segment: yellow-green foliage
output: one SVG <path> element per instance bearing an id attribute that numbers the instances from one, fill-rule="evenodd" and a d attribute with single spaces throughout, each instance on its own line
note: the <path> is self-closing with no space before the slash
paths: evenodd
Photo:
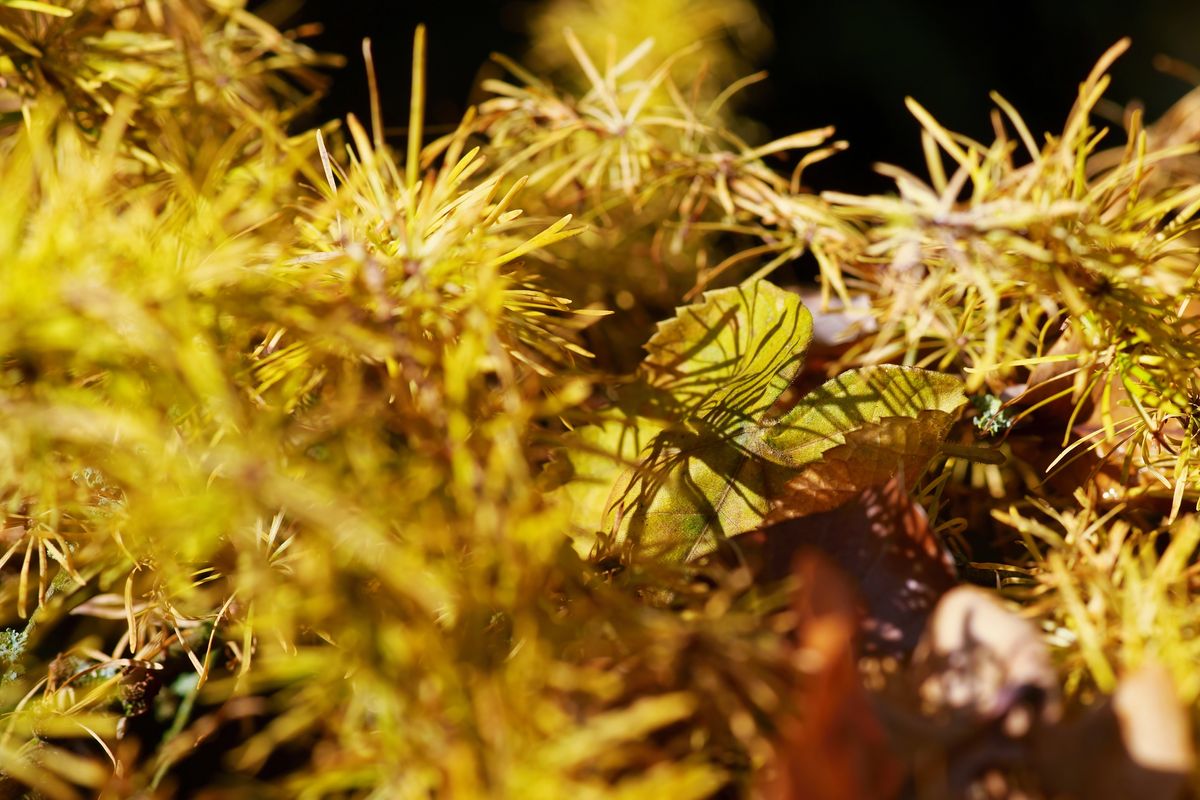
<path id="1" fill-rule="evenodd" d="M 844 291 L 828 255 L 845 249 L 859 234 L 800 185 L 803 168 L 844 148 L 844 143 L 830 141 L 831 128 L 800 132 L 754 147 L 733 132 L 727 106 L 745 81 L 716 85 L 699 73 L 689 85 L 677 86 L 680 52 L 647 63 L 653 50 L 650 38 L 605 64 L 568 29 L 563 35 L 575 62 L 565 91 L 504 60 L 520 82 L 486 81 L 484 87 L 498 96 L 481 104 L 475 127 L 489 139 L 485 150 L 503 174 L 527 176 L 539 212 L 550 214 L 573 213 L 588 229 L 544 271 L 556 287 L 582 305 L 610 308 L 617 314 L 590 334 L 602 365 L 631 371 L 653 324 L 684 299 L 694 299 L 703 288 L 755 275 L 760 277 L 812 250 L 832 285 Z M 789 179 L 766 165 L 765 160 L 796 150 L 806 150 Z"/>
<path id="2" fill-rule="evenodd" d="M 55 3 L 8 0 L 0 4 L 0 114 L 0 121 L 11 121 L 18 107 L 55 98 L 90 139 L 99 136 L 106 122 L 114 117 L 132 122 L 120 136 L 123 148 L 151 169 L 189 172 L 195 180 L 219 180 L 242 151 L 273 145 L 283 127 L 326 81 L 313 67 L 339 63 L 339 58 L 321 57 L 246 10 L 244 0 L 229 2 L 186 0 L 155 0 L 134 4 L 113 0 L 64 0 Z"/>
<path id="3" fill-rule="evenodd" d="M 1191 570 L 1187 567 L 1200 540 L 1200 521 L 1193 515 L 1184 517 L 1168 530 L 1140 528 L 1136 519 L 1123 518 L 1121 505 L 1101 514 L 1084 496 L 1076 508 L 1057 509 L 1040 502 L 1025 514 L 1015 509 L 997 513 L 998 518 L 1018 531 L 1036 559 L 1029 588 L 1031 608 L 1046 620 L 1050 642 L 1060 650 L 1064 670 L 1072 677 L 1068 688 L 1112 692 L 1120 675 L 1151 661 L 1166 665 L 1172 672 L 1181 700 L 1192 706 L 1200 695 L 1200 682 L 1191 666 L 1197 657 L 1195 605 L 1190 595 Z"/>
<path id="4" fill-rule="evenodd" d="M 1024 597 L 1030 584 L 1036 587 L 1030 612 L 1040 616 L 1061 651 L 1065 681 L 1087 693 L 1112 690 L 1118 677 L 1151 657 L 1168 665 L 1189 703 L 1193 700 L 1190 606 L 1197 516 L 1185 512 L 1200 499 L 1194 440 L 1198 382 L 1194 303 L 1199 295 L 1195 213 L 1200 209 L 1200 192 L 1183 166 L 1198 146 L 1159 126 L 1148 131 L 1137 112 L 1129 117 L 1127 141 L 1102 150 L 1112 135 L 1091 118 L 1110 81 L 1105 72 L 1129 44 L 1124 40 L 1111 47 L 1084 82 L 1062 132 L 1037 140 L 1011 105 L 994 93 L 996 140 L 988 146 L 944 129 L 913 99 L 907 104 L 919 122 L 929 171 L 927 182 L 894 167 L 881 168 L 898 185 L 895 195 L 861 197 L 825 192 L 834 212 L 858 220 L 865 233 L 861 250 L 837 262 L 849 290 L 870 298 L 873 328 L 865 328 L 837 366 L 893 361 L 959 372 L 978 395 L 975 438 L 992 439 L 1007 464 L 951 462 L 927 489 L 941 515 L 960 513 L 965 519 L 945 521 L 966 561 L 975 546 L 1002 557 L 974 567 Z"/>
<path id="5" fill-rule="evenodd" d="M 869 243 L 855 258 L 841 264 L 852 285 L 874 299 L 880 326 L 846 357 L 850 363 L 903 359 L 905 363 L 964 370 L 971 388 L 999 392 L 1022 381 L 1033 365 L 1061 364 L 1063 376 L 1035 399 L 1038 405 L 1067 397 L 1076 405 L 1067 427 L 1088 422 L 1082 407 L 1094 398 L 1098 407 L 1097 429 L 1069 448 L 1127 452 L 1175 494 L 1176 509 L 1186 492 L 1194 502 L 1192 450 L 1197 351 L 1189 306 L 1197 295 L 1194 215 L 1200 208 L 1200 187 L 1157 180 L 1156 174 L 1196 147 L 1182 144 L 1149 151 L 1147 133 L 1135 113 L 1123 152 L 1098 152 L 1107 131 L 1096 129 L 1089 117 L 1108 84 L 1107 67 L 1129 44 L 1123 41 L 1109 51 L 1083 84 L 1063 132 L 1038 145 L 1015 110 L 996 94 L 998 139 L 987 147 L 943 129 L 913 100 L 908 105 L 920 121 L 930 172 L 929 185 L 902 171 L 884 168 L 897 182 L 898 196 L 861 198 L 826 192 L 824 197 L 870 225 Z M 949 157 L 954 172 L 945 172 L 944 158 Z M 1017 167 L 1020 151 L 1031 160 Z M 1015 141 L 1002 125 L 1015 129 Z"/>
<path id="6" fill-rule="evenodd" d="M 719 82 L 726 83 L 742 78 L 753 64 L 753 60 L 771 45 L 771 34 L 753 3 L 748 0 L 553 0 L 543 4 L 531 18 L 530 26 L 533 42 L 530 54 L 532 65 L 542 72 L 570 74 L 575 65 L 574 49 L 561 36 L 563 29 L 574 30 L 580 37 L 585 50 L 611 61 L 619 60 L 652 37 L 647 46 L 654 57 L 651 63 L 668 58 L 680 58 L 685 74 L 703 70 L 713 73 Z M 572 89 L 584 86 L 574 78 Z M 644 65 L 630 65 L 636 70 L 645 71 Z"/>
<path id="7" fill-rule="evenodd" d="M 179 57 L 212 47 L 225 58 L 254 33 L 258 55 L 284 41 L 238 8 L 195 1 L 103 17 L 78 7 L 20 3 L 4 8 L 5 60 L 19 103 L 0 144 L 2 363 L 0 494 L 5 502 L 3 732 L 0 769 L 50 798 L 180 787 L 181 776 L 216 770 L 216 785 L 255 796 L 600 796 L 708 796 L 765 751 L 760 721 L 782 695 L 785 654 L 778 630 L 762 628 L 744 579 L 722 574 L 694 601 L 685 589 L 669 611 L 638 599 L 686 578 L 631 571 L 614 584 L 572 552 L 567 536 L 569 507 L 546 500 L 535 480 L 563 413 L 592 393 L 570 299 L 548 290 L 536 273 L 546 249 L 582 230 L 567 218 L 522 217 L 523 181 L 484 169 L 478 150 L 466 150 L 470 125 L 421 156 L 419 114 L 402 161 L 351 118 L 347 143 L 332 147 L 316 132 L 285 136 L 286 99 L 259 82 L 265 68 L 294 65 L 288 57 L 221 72 L 219 93 L 202 78 L 181 78 Z M 139 43 L 94 82 L 96 39 Z M 43 46 L 54 33 L 78 48 L 78 64 Z M 40 79 L 51 70 L 74 69 L 80 91 Z M 233 739 L 214 754 L 202 746 L 213 737 Z"/>
<path id="8" fill-rule="evenodd" d="M 1039 145 L 1005 101 L 990 147 L 947 132 L 914 103 L 929 158 L 929 185 L 897 170 L 898 196 L 857 197 L 804 190 L 803 169 L 845 147 L 825 128 L 756 144 L 728 108 L 742 55 L 729 42 L 762 43 L 762 26 L 749 2 L 552 2 L 539 18 L 532 63 L 558 85 L 518 67 L 450 134 L 426 143 L 423 128 L 423 31 L 417 31 L 407 147 L 385 142 L 381 119 L 296 129 L 323 82 L 314 69 L 334 63 L 230 1 L 0 0 L 0 730 L 2 788 L 56 798 L 209 790 L 250 797 L 708 797 L 723 789 L 744 795 L 766 761 L 801 672 L 783 592 L 753 582 L 734 537 L 772 521 L 829 509 L 898 474 L 914 483 L 966 562 L 974 546 L 999 551 L 969 574 L 1004 576 L 1060 647 L 1062 678 L 1086 701 L 1144 659 L 1164 660 L 1194 703 L 1191 590 L 1200 468 L 1193 455 L 1197 352 L 1186 306 L 1195 297 L 1194 186 L 1150 177 L 1190 147 L 1155 148 L 1135 117 L 1126 149 L 1103 155 L 1091 120 L 1114 49 L 1085 82 L 1063 133 Z M 875 331 L 806 368 L 811 318 L 797 295 L 764 281 L 778 266 L 813 255 L 827 303 L 866 297 Z M 965 380 L 976 401 L 983 448 L 958 424 Z M 1021 450 L 1023 423 L 1046 423 L 1055 438 Z M 676 67 L 708 61 L 713 77 L 678 85 Z M 1093 472 L 1043 483 L 1045 468 L 1077 466 L 1085 455 Z M 1058 363 L 1068 376 L 1056 383 L 1029 369 Z M 645 23 L 674 39 L 640 43 Z M 1068 419 L 1048 415 L 1055 397 L 1067 398 Z M 767 163 L 803 151 L 786 173 Z"/>

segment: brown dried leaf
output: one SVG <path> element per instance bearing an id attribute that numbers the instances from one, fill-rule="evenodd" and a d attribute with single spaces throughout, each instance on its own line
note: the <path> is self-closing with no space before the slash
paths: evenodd
<path id="1" fill-rule="evenodd" d="M 803 552 L 796 559 L 793 572 L 799 583 L 791 604 L 800 621 L 798 626 L 799 646 L 794 654 L 799 680 L 792 700 L 796 713 L 782 719 L 773 759 L 760 776 L 758 791 L 767 800 L 858 800 L 862 798 L 889 798 L 898 795 L 904 772 L 895 756 L 859 677 L 854 651 L 857 605 L 854 588 L 835 566 L 814 552 Z"/>
<path id="2" fill-rule="evenodd" d="M 1035 750 L 1044 786 L 1048 791 L 1097 800 L 1120 800 L 1134 796 L 1142 800 L 1175 800 L 1182 797 L 1195 763 L 1191 718 L 1179 699 L 1169 674 L 1160 664 L 1149 663 L 1120 681 L 1112 698 L 1079 719 L 1046 731 L 1039 739 Z"/>
<path id="3" fill-rule="evenodd" d="M 940 446 L 954 420 L 953 415 L 940 410 L 924 410 L 911 417 L 889 417 L 844 434 L 845 442 L 826 451 L 821 459 L 806 466 L 781 486 L 773 487 L 771 510 L 765 521 L 769 524 L 834 509 L 851 501 L 867 488 L 881 486 L 897 475 L 903 481 L 910 481 L 919 476 Z"/>
<path id="4" fill-rule="evenodd" d="M 767 580 L 782 577 L 777 570 L 789 564 L 793 553 L 804 547 L 816 548 L 857 581 L 864 608 L 861 621 L 863 632 L 862 645 L 865 653 L 905 657 L 914 649 L 929 615 L 940 596 L 956 585 L 955 569 L 938 536 L 930 529 L 924 510 L 910 499 L 897 478 L 881 486 L 867 489 L 837 509 L 783 522 L 765 528 L 756 535 L 759 549 L 754 555 L 762 560 L 761 576 Z"/>

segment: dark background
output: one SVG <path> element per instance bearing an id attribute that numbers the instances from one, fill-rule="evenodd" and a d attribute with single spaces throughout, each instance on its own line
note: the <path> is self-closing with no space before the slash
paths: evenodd
<path id="1" fill-rule="evenodd" d="M 989 90 L 998 90 L 1021 112 L 1035 135 L 1060 129 L 1081 81 L 1104 50 L 1124 35 L 1132 36 L 1134 46 L 1115 66 L 1109 98 L 1120 103 L 1142 101 L 1152 120 L 1190 87 L 1190 83 L 1155 70 L 1154 58 L 1161 53 L 1200 68 L 1200 0 L 1022 0 L 1000 4 L 966 2 L 955 4 L 904 2 L 900 0 L 758 0 L 776 40 L 773 53 L 757 65 L 771 73 L 767 86 L 754 89 L 742 111 L 765 123 L 774 136 L 833 123 L 852 149 L 805 174 L 814 187 L 853 191 L 885 191 L 889 184 L 871 171 L 873 162 L 887 161 L 924 174 L 917 125 L 903 105 L 905 95 L 916 97 L 944 126 L 990 142 Z M 407 117 L 412 30 L 419 21 L 428 24 L 428 117 L 431 123 L 452 124 L 462 115 L 481 66 L 495 49 L 519 57 L 525 44 L 521 10 L 500 0 L 307 0 L 299 19 L 324 22 L 325 32 L 311 41 L 319 49 L 347 54 L 349 65 L 335 76 L 334 91 L 321 107 L 322 116 L 369 115 L 361 51 L 362 37 L 372 37 L 386 123 L 401 126 Z"/>

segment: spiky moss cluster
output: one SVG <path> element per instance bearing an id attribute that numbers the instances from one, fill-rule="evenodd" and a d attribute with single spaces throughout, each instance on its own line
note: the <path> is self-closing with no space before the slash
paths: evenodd
<path id="1" fill-rule="evenodd" d="M 1047 621 L 1048 640 L 1059 652 L 1068 690 L 1090 699 L 1097 692 L 1112 692 L 1120 675 L 1150 660 L 1170 668 L 1180 700 L 1193 707 L 1200 696 L 1200 686 L 1190 665 L 1195 662 L 1197 624 L 1189 566 L 1200 539 L 1200 520 L 1193 514 L 1183 516 L 1170 528 L 1157 528 L 1120 508 L 1100 512 L 1086 496 L 1080 496 L 1078 508 L 1058 509 L 1041 500 L 1026 509 L 997 512 L 997 519 L 1017 530 L 1037 562 L 1036 571 L 1013 589 L 1028 602 L 1031 610 Z"/>
<path id="2" fill-rule="evenodd" d="M 534 477 L 561 427 L 555 417 L 592 391 L 571 299 L 546 288 L 533 264 L 578 230 L 567 218 L 523 219 L 518 205 L 530 196 L 466 148 L 469 125 L 422 156 L 419 113 L 403 161 L 351 119 L 348 141 L 332 147 L 316 132 L 290 137 L 281 126 L 296 107 L 269 87 L 283 39 L 237 7 L 185 2 L 141 5 L 133 12 L 25 2 L 5 4 L 3 66 L 21 77 L 18 108 L 0 142 L 1 310 L 0 491 L 5 511 L 2 596 L 6 619 L 0 771 L 50 798 L 211 787 L 248 796 L 609 796 L 706 796 L 765 757 L 764 722 L 787 688 L 785 632 L 761 625 L 763 603 L 740 573 L 719 572 L 697 585 L 692 571 L 603 573 L 578 559 L 567 542 L 567 510 L 544 498 Z M 106 40 L 142 42 L 114 65 L 146 78 L 138 85 L 89 81 L 94 48 Z M 247 60 L 218 79 L 220 102 L 189 59 L 206 49 Z M 46 47 L 50 33 L 81 48 L 78 62 Z M 80 92 L 42 76 L 71 69 Z M 665 595 L 676 607 L 658 608 L 639 598 Z M 176 137 L 163 120 L 192 120 Z"/>
<path id="3" fill-rule="evenodd" d="M 122 147 L 146 169 L 197 174 L 197 165 L 211 163 L 210 179 L 218 179 L 235 165 L 238 152 L 272 146 L 289 120 L 312 100 L 328 81 L 314 68 L 339 63 L 341 58 L 322 56 L 245 9 L 245 0 L 152 0 L 141 4 L 115 0 L 65 0 L 51 3 L 11 0 L 0 5 L 0 120 L 11 121 L 21 107 L 54 99 L 89 138 L 98 139 L 107 121 L 115 118 L 123 124 Z"/>
<path id="4" fill-rule="evenodd" d="M 801 187 L 802 169 L 844 148 L 844 143 L 831 141 L 832 128 L 806 131 L 753 147 L 735 132 L 738 120 L 728 109 L 734 94 L 763 75 L 724 84 L 678 67 L 688 50 L 651 61 L 651 39 L 600 66 L 593 52 L 568 29 L 564 40 L 576 64 L 563 89 L 542 80 L 507 59 L 501 59 L 518 82 L 487 80 L 483 86 L 497 96 L 481 105 L 473 127 L 488 138 L 485 151 L 508 176 L 526 175 L 538 201 L 533 211 L 548 214 L 574 213 L 588 230 L 544 270 L 548 281 L 581 305 L 611 308 L 616 316 L 588 333 L 602 365 L 628 372 L 640 359 L 639 345 L 650 335 L 653 325 L 682 301 L 695 299 L 705 287 L 731 283 L 751 275 L 762 276 L 810 251 L 828 268 L 829 281 L 838 286 L 840 274 L 829 261 L 829 252 L 840 251 L 859 233 L 830 212 L 827 205 Z M 797 150 L 806 150 L 789 179 L 766 165 L 766 160 Z M 695 74 L 691 85 L 676 85 L 677 74 Z"/>
<path id="5" fill-rule="evenodd" d="M 926 500 L 959 550 L 970 574 L 1029 599 L 1062 654 L 1065 681 L 1085 694 L 1112 689 L 1114 676 L 1152 658 L 1166 662 L 1191 700 L 1190 650 L 1175 638 L 1179 630 L 1191 630 L 1189 569 L 1194 557 L 1195 505 L 1200 498 L 1195 451 L 1197 379 L 1194 306 L 1197 296 L 1196 215 L 1200 194 L 1186 167 L 1197 145 L 1171 126 L 1182 110 L 1147 129 L 1137 112 L 1127 117 L 1126 144 L 1102 150 L 1108 131 L 1097 128 L 1092 116 L 1108 85 L 1107 69 L 1129 44 L 1124 40 L 1108 51 L 1083 83 L 1062 132 L 1038 142 L 1010 103 L 994 94 L 996 139 L 988 146 L 947 130 L 912 99 L 908 106 L 920 122 L 929 179 L 885 167 L 898 186 L 894 195 L 861 197 L 825 192 L 834 212 L 860 225 L 863 248 L 836 263 L 849 291 L 870 298 L 873 316 L 833 368 L 892 360 L 960 372 L 976 392 L 975 433 L 963 432 L 962 441 L 981 440 L 994 445 L 1006 464 L 982 464 L 953 459 L 926 484 Z"/>
<path id="6" fill-rule="evenodd" d="M 1085 529 L 1116 507 L 1119 522 L 1141 532 L 1129 541 L 1163 540 L 1179 513 L 1198 499 L 1193 441 L 1197 361 L 1189 303 L 1196 293 L 1194 231 L 1197 194 L 1186 165 L 1196 146 L 1164 124 L 1146 130 L 1137 114 L 1130 117 L 1126 145 L 1107 150 L 1092 116 L 1109 82 L 1105 72 L 1127 45 L 1113 47 L 1085 80 L 1063 130 L 1039 144 L 1011 104 L 995 95 L 997 139 L 988 146 L 946 130 L 913 100 L 908 104 L 920 123 L 930 171 L 926 181 L 892 168 L 898 194 L 868 197 L 803 191 L 803 168 L 843 147 L 825 131 L 798 134 L 754 149 L 729 132 L 728 93 L 706 94 L 703 82 L 676 88 L 670 68 L 636 71 L 651 43 L 600 68 L 584 45 L 568 35 L 567 44 L 584 77 L 575 93 L 560 90 L 510 64 L 521 84 L 489 83 L 499 97 L 483 105 L 479 125 L 499 161 L 529 174 L 552 210 L 577 212 L 592 228 L 573 243 L 569 275 L 546 271 L 566 296 L 631 312 L 613 318 L 622 333 L 639 312 L 651 319 L 678 296 L 696 297 L 702 287 L 754 273 L 762 275 L 807 253 L 818 261 L 825 300 L 872 305 L 828 370 L 893 361 L 961 373 L 977 395 L 976 430 L 962 432 L 958 444 L 995 446 L 988 459 L 951 458 L 926 481 L 920 492 L 971 577 L 1016 589 L 1033 585 L 1049 599 L 1070 591 L 1092 598 L 1083 606 L 1095 619 L 1064 620 L 1066 605 L 1053 599 L 1035 606 L 1063 651 L 1066 680 L 1086 693 L 1112 684 L 1079 667 L 1085 647 L 1074 626 L 1091 623 L 1112 670 L 1132 669 L 1154 650 L 1124 647 L 1125 633 L 1111 621 L 1123 600 L 1104 601 L 1084 573 L 1053 567 L 1007 523 L 1031 501 L 1051 502 L 1059 513 L 1079 513 Z M 1169 626 L 1185 567 L 1151 584 L 1141 615 Z M 790 181 L 760 160 L 795 147 L 815 149 L 799 158 Z M 1112 575 L 1139 570 L 1152 551 L 1118 548 Z M 657 267 L 646 277 L 637 258 L 621 258 L 628 267 L 614 274 L 610 253 L 650 252 Z M 602 360 L 622 351 L 599 323 L 590 340 Z M 1174 651 L 1161 653 L 1180 679 L 1188 658 Z M 1088 551 L 1076 536 L 1064 547 L 1073 559 Z M 654 227 L 641 237 L 627 234 L 644 222 Z"/>
<path id="7" fill-rule="evenodd" d="M 1190 149 L 1158 148 L 1136 123 L 1124 154 L 1103 156 L 1088 116 L 1104 88 L 1107 59 L 1086 82 L 1064 133 L 1039 148 L 1014 111 L 998 100 L 1032 162 L 1018 168 L 1009 134 L 988 148 L 945 131 L 915 105 L 930 155 L 930 186 L 899 173 L 900 197 L 851 198 L 805 192 L 802 169 L 843 146 L 816 130 L 755 147 L 731 132 L 727 89 L 674 85 L 670 64 L 645 69 L 646 45 L 597 66 L 601 49 L 565 38 L 578 69 L 563 91 L 521 71 L 454 133 L 422 149 L 419 68 L 407 156 L 397 160 L 375 126 L 288 135 L 304 97 L 293 90 L 318 57 L 233 4 L 180 0 L 131 6 L 0 0 L 0 70 L 5 86 L 0 173 L 0 364 L 0 484 L 5 510 L 2 599 L 10 624 L 3 641 L 1 770 L 50 797 L 185 787 L 189 779 L 248 795 L 705 796 L 763 763 L 772 716 L 791 680 L 779 599 L 753 590 L 740 569 L 583 563 L 567 543 L 570 509 L 539 491 L 542 462 L 607 371 L 624 371 L 653 323 L 706 288 L 814 254 L 829 298 L 867 294 L 879 333 L 845 352 L 839 366 L 897 360 L 955 370 L 1015 408 L 1025 383 L 1025 412 L 1012 426 L 984 399 L 1010 466 L 950 461 L 919 489 L 945 530 L 996 559 L 969 568 L 1021 591 L 1060 647 L 1064 676 L 1080 697 L 1110 688 L 1113 675 L 1151 657 L 1167 661 L 1189 700 L 1190 644 L 1161 630 L 1190 631 L 1192 458 L 1193 350 L 1184 304 L 1194 292 L 1190 227 L 1195 191 L 1171 164 Z M 1094 444 L 1087 467 L 1044 481 L 1043 470 Z M 1032 424 L 1069 432 L 1067 445 L 1028 447 Z M 764 162 L 794 148 L 809 150 L 786 176 Z M 592 319 L 608 307 L 624 313 L 607 331 Z"/>

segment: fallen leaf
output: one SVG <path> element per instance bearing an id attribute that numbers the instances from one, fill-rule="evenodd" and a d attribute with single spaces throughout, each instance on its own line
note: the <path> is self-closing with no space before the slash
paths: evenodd
<path id="1" fill-rule="evenodd" d="M 856 581 L 864 604 L 861 619 L 863 653 L 906 659 L 913 651 L 939 598 L 957 584 L 953 562 L 937 535 L 931 530 L 924 510 L 909 497 L 899 480 L 894 478 L 883 485 L 862 490 L 853 501 L 831 510 L 765 527 L 754 535 L 753 557 L 760 562 L 759 575 L 766 582 L 783 577 L 779 570 L 790 562 L 793 553 L 802 548 L 815 548 Z"/>
<path id="2" fill-rule="evenodd" d="M 786 476 L 779 467 L 753 457 L 744 447 L 744 439 L 713 436 L 681 441 L 663 435 L 640 467 L 626 472 L 621 478 L 606 520 L 609 528 L 618 532 L 618 539 L 647 557 L 686 561 L 712 553 L 723 540 L 758 528 L 769 511 L 768 487 L 782 482 Z"/>
<path id="3" fill-rule="evenodd" d="M 738 435 L 678 436 L 664 433 L 656 442 L 658 449 L 639 469 L 628 472 L 616 496 L 619 509 L 611 519 L 623 527 L 621 535 L 646 554 L 688 560 L 713 552 L 722 540 L 754 530 L 765 521 L 778 521 L 838 507 L 868 487 L 881 485 L 897 473 L 915 477 L 922 471 L 953 423 L 953 414 L 965 401 L 960 380 L 938 373 L 887 365 L 848 372 L 813 391 L 779 422 L 745 427 Z"/>
<path id="4" fill-rule="evenodd" d="M 713 430 L 728 432 L 746 423 L 759 423 L 803 367 L 804 354 L 812 336 L 812 318 L 798 296 L 762 280 L 738 286 L 704 293 L 701 303 L 679 308 L 675 317 L 660 324 L 655 334 L 645 346 L 648 354 L 641 368 L 648 385 L 671 396 L 685 417 L 703 418 Z"/>
<path id="5" fill-rule="evenodd" d="M 678 309 L 676 317 L 661 323 L 649 343 L 638 381 L 619 388 L 617 401 L 596 423 L 576 430 L 566 454 L 556 462 L 558 490 L 573 509 L 572 525 L 578 550 L 590 551 L 598 538 L 638 547 L 643 553 L 676 559 L 694 558 L 715 549 L 717 537 L 757 527 L 766 511 L 766 500 L 754 492 L 749 476 L 742 487 L 737 476 L 756 470 L 734 439 L 748 423 L 759 423 L 799 372 L 811 335 L 811 318 L 797 296 L 762 280 L 745 285 L 707 292 L 698 304 Z M 727 485 L 737 486 L 739 491 L 723 492 Z"/>
<path id="6" fill-rule="evenodd" d="M 902 766 L 891 751 L 891 745 L 860 679 L 856 663 L 857 600 L 852 584 L 823 557 L 809 550 L 796 557 L 793 570 L 797 583 L 791 606 L 799 621 L 797 628 L 798 644 L 794 657 L 798 683 L 791 699 L 793 713 L 782 717 L 771 763 L 759 774 L 758 793 L 768 800 L 859 800 L 864 797 L 882 800 L 898 795 L 904 776 Z"/>
<path id="7" fill-rule="evenodd" d="M 845 372 L 809 393 L 787 414 L 762 432 L 762 444 L 757 453 L 782 466 L 801 467 L 810 464 L 832 447 L 845 443 L 846 434 L 891 418 L 916 418 L 923 412 L 936 411 L 950 417 L 966 403 L 962 381 L 954 376 L 916 368 L 890 365 L 879 365 Z M 950 420 L 937 416 L 948 430 Z"/>
<path id="8" fill-rule="evenodd" d="M 639 381 L 619 389 L 619 401 L 597 425 L 577 431 L 562 492 L 572 504 L 576 540 L 583 550 L 596 541 L 646 557 L 688 561 L 714 552 L 723 540 L 758 528 L 781 498 L 806 511 L 829 509 L 867 486 L 882 483 L 898 471 L 917 475 L 933 455 L 965 399 L 958 378 L 913 368 L 884 365 L 848 372 L 814 390 L 778 421 L 766 417 L 802 365 L 800 358 L 811 337 L 811 319 L 796 295 L 762 282 L 706 293 L 700 305 L 680 309 L 676 318 L 662 324 L 650 343 Z M 804 470 L 830 452 L 828 463 Z"/>
<path id="9" fill-rule="evenodd" d="M 607 411 L 598 422 L 581 428 L 574 433 L 570 453 L 555 465 L 566 467 L 566 475 L 558 478 L 554 492 L 573 509 L 571 534 L 578 553 L 586 557 L 596 544 L 596 532 L 604 529 L 606 512 L 612 507 L 618 478 L 637 464 L 652 440 L 663 428 L 652 419 L 632 418 L 618 407 Z"/>
<path id="10" fill-rule="evenodd" d="M 1195 762 L 1191 716 L 1180 701 L 1168 672 L 1159 664 L 1150 662 L 1120 680 L 1112 697 L 1075 720 L 1045 731 L 1037 740 L 1034 750 L 1043 785 L 1048 791 L 1093 800 L 1119 800 L 1136 796 L 1140 800 L 1175 800 L 1184 796 Z"/>
<path id="11" fill-rule="evenodd" d="M 948 413 L 937 410 L 922 410 L 912 417 L 888 417 L 843 434 L 843 443 L 830 448 L 821 457 L 770 489 L 771 507 L 765 522 L 773 523 L 834 509 L 850 501 L 866 488 L 882 485 L 897 474 L 910 483 L 920 475 L 943 441 L 955 418 Z"/>

